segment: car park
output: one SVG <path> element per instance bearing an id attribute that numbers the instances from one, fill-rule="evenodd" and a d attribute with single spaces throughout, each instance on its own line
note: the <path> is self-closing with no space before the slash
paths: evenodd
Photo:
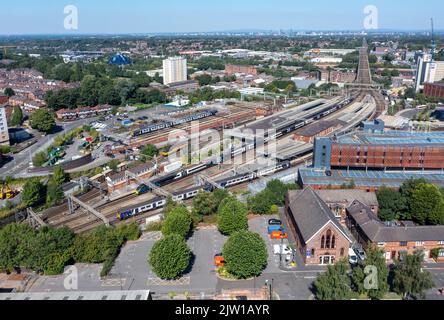
<path id="1" fill-rule="evenodd" d="M 358 264 L 358 257 L 352 248 L 349 248 L 348 256 L 349 258 L 349 263 L 354 266 L 354 265 Z"/>

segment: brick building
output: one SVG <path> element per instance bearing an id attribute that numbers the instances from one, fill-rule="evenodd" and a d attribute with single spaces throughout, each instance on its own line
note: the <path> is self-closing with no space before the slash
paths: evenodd
<path id="1" fill-rule="evenodd" d="M 316 137 L 324 137 L 341 128 L 345 125 L 345 122 L 338 120 L 323 120 L 318 122 L 302 128 L 296 131 L 294 135 L 294 140 L 296 140 L 308 143 L 313 143 Z"/>
<path id="2" fill-rule="evenodd" d="M 444 132 L 433 132 L 425 133 L 398 131 L 374 132 L 363 132 L 361 131 L 342 136 L 338 138 L 317 138 L 315 142 L 314 163 L 314 168 L 321 168 L 374 169 L 419 170 L 428 169 L 439 170 L 444 169 Z"/>
<path id="3" fill-rule="evenodd" d="M 258 73 L 256 68 L 252 66 L 242 65 L 238 65 L 229 64 L 225 65 L 225 73 L 228 75 L 232 75 L 238 73 L 248 74 L 253 75 L 257 75 Z"/>
<path id="4" fill-rule="evenodd" d="M 295 244 L 301 255 L 305 264 L 310 265 L 327 265 L 332 264 L 348 256 L 348 250 L 352 241 L 346 232 L 330 209 L 314 191 L 311 187 L 301 190 L 288 192 L 286 198 L 285 215 L 289 224 L 289 228 L 295 240 Z"/>
<path id="5" fill-rule="evenodd" d="M 368 192 L 364 190 L 356 189 L 327 189 L 323 190 L 317 190 L 316 193 L 327 205 L 341 224 L 346 225 L 346 217 L 347 215 L 346 210 L 354 201 L 358 201 L 366 205 L 373 213 L 377 214 L 379 210 L 379 204 L 377 200 L 376 194 L 373 192 Z"/>
<path id="6" fill-rule="evenodd" d="M 444 99 L 444 83 L 425 83 L 424 86 L 424 94 L 425 96 L 430 97 Z"/>
<path id="7" fill-rule="evenodd" d="M 151 177 L 154 173 L 157 167 L 154 163 L 149 163 L 145 164 L 142 164 L 133 168 L 127 169 L 110 176 L 106 178 L 108 189 L 110 193 L 123 188 L 134 183 L 137 183 L 136 179 L 131 178 L 135 176 L 139 179 L 147 179 Z"/>
<path id="8" fill-rule="evenodd" d="M 404 254 L 411 254 L 418 250 L 423 251 L 425 260 L 432 258 L 432 253 L 434 249 L 438 251 L 437 261 L 444 262 L 444 225 L 432 226 L 418 226 L 411 222 L 402 222 L 400 225 L 384 223 L 377 216 L 369 207 L 356 200 L 347 209 L 347 226 L 359 243 L 366 247 L 370 244 L 375 244 L 384 251 L 384 255 L 387 261 L 398 259 Z"/>

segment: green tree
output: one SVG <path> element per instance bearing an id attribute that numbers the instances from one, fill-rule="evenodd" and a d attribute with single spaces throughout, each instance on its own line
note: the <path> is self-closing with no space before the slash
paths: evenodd
<path id="1" fill-rule="evenodd" d="M 141 155 L 142 154 L 148 157 L 149 160 L 153 159 L 154 157 L 158 155 L 159 151 L 154 145 L 148 144 L 150 145 L 145 146 L 141 151 Z"/>
<path id="2" fill-rule="evenodd" d="M 68 177 L 67 176 L 65 172 L 61 166 L 56 166 L 53 172 L 52 179 L 56 184 L 60 185 L 64 184 L 67 180 Z"/>
<path id="3" fill-rule="evenodd" d="M 439 189 L 436 185 L 424 183 L 420 183 L 414 190 L 410 200 L 410 206 L 412 214 L 414 220 L 423 225 L 427 223 L 432 224 L 439 224 L 444 223 L 444 201 L 441 193 Z"/>
<path id="4" fill-rule="evenodd" d="M 48 155 L 44 152 L 40 152 L 35 154 L 32 160 L 33 160 L 33 165 L 36 167 L 40 167 L 44 165 L 49 159 Z"/>
<path id="5" fill-rule="evenodd" d="M 254 276 L 259 276 L 266 267 L 267 265 L 268 255 L 266 245 L 264 241 L 259 234 L 246 231 L 237 231 L 228 239 L 223 248 L 223 255 L 226 262 L 226 267 L 228 272 L 240 279 L 245 279 Z"/>
<path id="6" fill-rule="evenodd" d="M 45 187 L 39 180 L 35 179 L 26 182 L 23 188 L 22 197 L 22 202 L 25 206 L 30 207 L 31 207 L 42 202 L 45 197 Z"/>
<path id="7" fill-rule="evenodd" d="M 34 230 L 27 224 L 17 224 L 13 223 L 7 225 L 0 230 L 0 271 L 5 272 L 11 272 L 16 267 L 20 267 L 22 263 L 21 263 L 30 253 L 23 249 L 26 248 L 25 243 L 33 236 Z"/>
<path id="8" fill-rule="evenodd" d="M 323 273 L 317 278 L 313 284 L 315 295 L 318 300 L 350 300 L 353 296 L 353 292 L 351 288 L 351 280 L 348 274 L 349 270 L 349 263 L 345 260 L 341 260 L 341 261 L 332 266 L 329 266 L 327 271 Z"/>
<path id="9" fill-rule="evenodd" d="M 248 220 L 247 215 L 248 211 L 245 205 L 236 199 L 231 197 L 223 201 L 220 206 L 218 212 L 218 219 L 217 219 L 219 231 L 224 234 L 230 235 L 237 231 L 246 230 L 248 229 Z"/>
<path id="10" fill-rule="evenodd" d="M 10 125 L 13 126 L 19 126 L 22 124 L 23 114 L 23 113 L 20 107 L 19 106 L 15 106 L 17 107 L 14 107 L 12 115 L 10 122 Z"/>
<path id="11" fill-rule="evenodd" d="M 148 261 L 157 276 L 163 279 L 174 279 L 180 276 L 189 266 L 192 255 L 191 251 L 184 239 L 184 238 L 177 234 L 171 234 L 155 243 L 149 255 Z"/>
<path id="12" fill-rule="evenodd" d="M 422 269 L 422 264 L 424 256 L 422 253 L 418 251 L 411 255 L 406 255 L 400 260 L 396 260 L 394 266 L 393 287 L 396 292 L 403 295 L 404 299 L 413 298 L 424 297 L 424 291 L 433 288 L 434 284 L 430 272 L 426 271 Z"/>
<path id="13" fill-rule="evenodd" d="M 387 221 L 392 221 L 404 217 L 405 213 L 407 209 L 406 200 L 399 191 L 389 188 L 383 187 L 376 192 L 377 198 L 380 208 L 378 214 L 381 219 Z"/>
<path id="14" fill-rule="evenodd" d="M 186 207 L 180 205 L 171 210 L 167 216 L 163 224 L 162 228 L 162 232 L 164 235 L 177 234 L 185 238 L 190 232 L 192 224 L 192 219 L 190 214 Z"/>
<path id="15" fill-rule="evenodd" d="M 367 258 L 362 265 L 354 269 L 352 274 L 352 278 L 353 282 L 359 293 L 367 293 L 368 296 L 373 299 L 382 299 L 387 292 L 389 288 L 388 283 L 388 279 L 389 271 L 384 256 L 384 252 L 377 247 L 373 245 L 367 248 L 366 252 Z M 376 267 L 377 273 L 377 283 L 369 283 L 375 289 L 367 289 L 365 285 L 365 280 L 367 276 L 374 270 L 368 269 L 374 266 Z M 368 268 L 367 273 L 365 271 L 366 268 Z"/>
<path id="16" fill-rule="evenodd" d="M 110 161 L 109 161 L 107 165 L 113 172 L 117 172 L 118 168 L 118 166 L 120 163 L 118 160 L 114 159 Z"/>
<path id="17" fill-rule="evenodd" d="M 11 97 L 15 95 L 15 93 L 13 89 L 9 87 L 7 87 L 6 89 L 5 87 L 4 93 L 6 96 Z"/>
<path id="18" fill-rule="evenodd" d="M 50 112 L 48 109 L 42 108 L 33 113 L 30 118 L 30 124 L 32 128 L 46 133 L 51 132 L 56 126 L 54 113 Z"/>
<path id="19" fill-rule="evenodd" d="M 201 217 L 210 215 L 214 213 L 213 208 L 214 208 L 213 204 L 213 200 L 214 200 L 211 193 L 206 192 L 202 191 L 199 191 L 199 192 L 193 200 L 193 209 L 192 213 L 196 216 L 201 218 Z"/>

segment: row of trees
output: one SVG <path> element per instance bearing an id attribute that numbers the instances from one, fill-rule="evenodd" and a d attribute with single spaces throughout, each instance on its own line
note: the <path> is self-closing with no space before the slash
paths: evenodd
<path id="1" fill-rule="evenodd" d="M 257 214 L 274 214 L 278 213 L 279 207 L 283 207 L 285 204 L 285 196 L 288 190 L 296 190 L 300 187 L 296 184 L 285 184 L 278 180 L 273 180 L 268 183 L 266 188 L 255 196 L 248 198 L 248 204 L 251 211 Z"/>
<path id="2" fill-rule="evenodd" d="M 333 266 L 329 266 L 327 271 L 319 276 L 313 285 L 314 292 L 318 300 L 346 300 L 359 297 L 363 295 L 371 299 L 383 299 L 390 289 L 399 294 L 405 299 L 423 297 L 424 291 L 433 288 L 434 284 L 430 272 L 422 270 L 423 254 L 417 251 L 412 255 L 407 255 L 401 260 L 395 261 L 392 271 L 390 271 L 386 264 L 383 251 L 373 245 L 367 249 L 367 259 L 363 265 L 357 267 L 350 272 L 349 263 L 345 260 L 339 262 Z"/>
<path id="3" fill-rule="evenodd" d="M 36 231 L 26 224 L 9 224 L 0 230 L 0 272 L 10 272 L 22 268 L 29 269 L 49 275 L 63 274 L 64 266 L 75 263 L 103 263 L 102 276 L 109 273 L 122 245 L 129 240 L 137 240 L 140 236 L 140 230 L 136 224 L 124 225 L 115 228 L 99 227 L 92 232 L 84 235 L 76 235 L 66 227 L 60 228 L 44 227 Z"/>
<path id="4" fill-rule="evenodd" d="M 411 179 L 403 183 L 399 190 L 384 187 L 377 191 L 377 196 L 380 208 L 379 217 L 383 220 L 393 221 L 394 220 L 412 220 L 422 225 L 431 225 L 444 224 L 444 201 L 443 190 L 439 189 L 436 185 L 429 183 L 424 179 Z"/>
<path id="5" fill-rule="evenodd" d="M 151 78 L 121 79 L 114 79 L 106 77 L 100 77 L 89 75 L 83 78 L 79 88 L 67 89 L 63 89 L 56 91 L 48 91 L 44 97 L 48 107 L 52 110 L 58 110 L 64 108 L 75 108 L 78 106 L 94 106 L 100 104 L 108 104 L 116 106 L 128 103 L 153 103 L 157 102 L 161 103 L 166 102 L 166 95 L 158 89 L 148 90 L 142 90 L 139 88 L 149 86 Z"/>

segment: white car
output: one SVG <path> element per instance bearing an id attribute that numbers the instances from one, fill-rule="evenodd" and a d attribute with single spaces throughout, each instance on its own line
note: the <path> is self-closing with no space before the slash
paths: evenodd
<path id="1" fill-rule="evenodd" d="M 356 265 L 358 262 L 358 256 L 357 256 L 352 248 L 349 248 L 348 257 L 349 255 L 349 263 L 352 265 Z"/>
<path id="2" fill-rule="evenodd" d="M 293 251 L 289 246 L 285 245 L 274 245 L 274 254 L 277 255 L 281 254 L 284 255 L 291 255 Z"/>

